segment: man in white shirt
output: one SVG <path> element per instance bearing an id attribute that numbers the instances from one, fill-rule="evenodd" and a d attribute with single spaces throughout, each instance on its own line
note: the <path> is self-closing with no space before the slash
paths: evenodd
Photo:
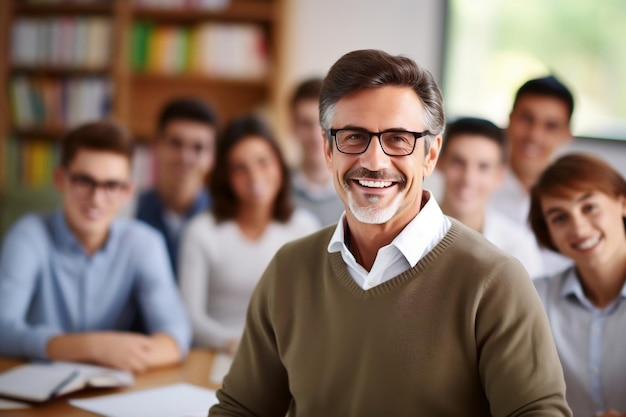
<path id="1" fill-rule="evenodd" d="M 527 81 L 517 91 L 509 120 L 509 125 L 506 131 L 510 151 L 509 156 L 509 170 L 502 186 L 494 195 L 492 201 L 494 207 L 514 221 L 530 230 L 527 219 L 530 201 L 529 190 L 559 150 L 572 141 L 570 122 L 574 107 L 573 96 L 566 86 L 552 75 Z M 542 249 L 543 275 L 552 275 L 564 269 L 572 263 L 567 258 L 546 249 Z"/>
<path id="2" fill-rule="evenodd" d="M 543 271 L 540 252 L 535 242 L 534 235 L 525 228 L 506 217 L 488 204 L 493 193 L 502 183 L 506 169 L 506 150 L 504 132 L 490 121 L 484 119 L 465 117 L 456 120 L 448 125 L 445 131 L 441 154 L 437 164 L 437 169 L 443 175 L 444 187 L 441 208 L 446 214 L 459 220 L 471 228 L 481 233 L 496 246 L 517 258 L 525 267 L 531 277 L 537 278 Z"/>
<path id="3" fill-rule="evenodd" d="M 320 123 L 325 133 L 324 153 L 336 190 L 345 207 L 339 223 L 284 245 L 274 256 L 257 285 L 249 305 L 244 333 L 231 367 L 217 395 L 219 403 L 211 408 L 209 416 L 401 416 L 572 416 L 565 402 L 565 385 L 550 329 L 535 289 L 521 264 L 457 221 L 444 215 L 434 198 L 423 187 L 423 179 L 433 172 L 439 154 L 445 122 L 442 94 L 432 75 L 406 56 L 394 56 L 379 50 L 360 50 L 345 54 L 328 71 L 320 97 Z"/>

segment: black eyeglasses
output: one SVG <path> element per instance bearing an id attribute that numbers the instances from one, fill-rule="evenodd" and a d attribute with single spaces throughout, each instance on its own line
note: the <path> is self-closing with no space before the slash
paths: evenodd
<path id="1" fill-rule="evenodd" d="M 329 129 L 330 136 L 334 138 L 338 151 L 345 154 L 363 154 L 368 148 L 373 136 L 378 137 L 379 142 L 384 153 L 390 156 L 404 156 L 412 154 L 415 148 L 417 139 L 432 134 L 428 131 L 419 132 L 392 130 L 381 132 L 370 132 L 364 129 L 352 128 L 344 129 Z"/>
<path id="2" fill-rule="evenodd" d="M 66 172 L 66 174 L 70 180 L 71 188 L 77 197 L 82 198 L 89 198 L 94 195 L 97 188 L 103 189 L 105 197 L 109 201 L 113 201 L 129 189 L 129 184 L 125 182 L 113 180 L 100 182 L 88 175 L 79 173 Z"/>

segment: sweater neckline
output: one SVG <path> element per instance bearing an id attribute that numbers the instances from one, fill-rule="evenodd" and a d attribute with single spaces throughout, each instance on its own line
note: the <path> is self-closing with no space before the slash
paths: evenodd
<path id="1" fill-rule="evenodd" d="M 340 252 L 329 253 L 331 266 L 336 277 L 347 290 L 353 294 L 361 298 L 369 298 L 381 295 L 392 291 L 396 288 L 404 285 L 423 273 L 427 268 L 441 256 L 458 236 L 461 231 L 455 219 L 451 219 L 451 227 L 440 242 L 418 262 L 415 266 L 388 280 L 370 289 L 365 290 L 357 284 L 350 274 Z"/>

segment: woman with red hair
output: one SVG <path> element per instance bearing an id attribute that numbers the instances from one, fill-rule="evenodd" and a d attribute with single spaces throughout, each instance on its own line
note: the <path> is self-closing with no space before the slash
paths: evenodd
<path id="1" fill-rule="evenodd" d="M 626 416 L 626 317 L 626 180 L 608 164 L 599 158 L 582 154 L 569 154 L 558 159 L 545 170 L 531 191 L 530 224 L 538 240 L 544 246 L 574 260 L 574 266 L 554 276 L 533 281 L 547 312 L 565 376 L 567 400 L 575 416 L 587 417 L 596 416 Z"/>

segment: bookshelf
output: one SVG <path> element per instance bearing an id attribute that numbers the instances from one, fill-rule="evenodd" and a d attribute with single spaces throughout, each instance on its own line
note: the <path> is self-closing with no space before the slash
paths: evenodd
<path id="1" fill-rule="evenodd" d="M 0 6 L 0 107 L 0 239 L 9 224 L 25 211 L 49 209 L 58 203 L 49 178 L 57 157 L 57 142 L 67 129 L 87 120 L 112 116 L 127 126 L 140 144 L 152 141 L 157 115 L 162 105 L 173 96 L 193 95 L 205 98 L 216 106 L 223 123 L 244 112 L 259 111 L 274 118 L 280 110 L 277 101 L 278 82 L 282 66 L 279 40 L 284 0 L 2 0 Z"/>

